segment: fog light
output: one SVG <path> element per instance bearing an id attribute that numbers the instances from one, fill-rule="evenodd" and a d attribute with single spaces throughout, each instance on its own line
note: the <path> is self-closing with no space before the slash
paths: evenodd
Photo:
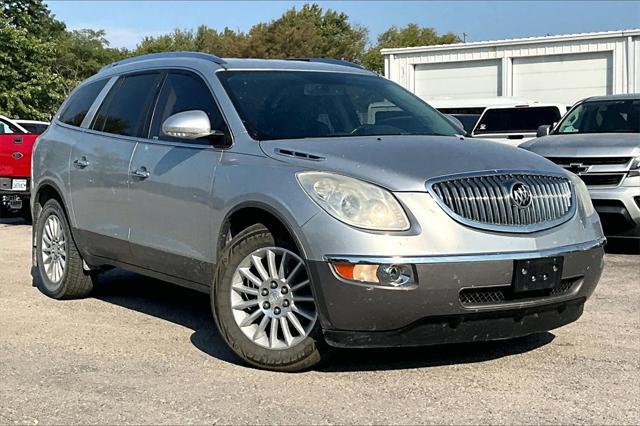
<path id="1" fill-rule="evenodd" d="M 346 280 L 397 287 L 412 285 L 418 284 L 415 278 L 414 269 L 412 265 L 402 264 L 362 264 L 340 263 L 333 263 L 334 269 L 338 276 Z"/>

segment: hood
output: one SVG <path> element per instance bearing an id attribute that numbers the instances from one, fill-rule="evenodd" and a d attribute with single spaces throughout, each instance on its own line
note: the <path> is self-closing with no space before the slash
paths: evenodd
<path id="1" fill-rule="evenodd" d="M 521 145 L 521 147 L 547 157 L 579 157 L 602 156 L 636 156 L 640 155 L 640 135 L 636 133 L 598 133 L 596 134 L 566 134 L 550 135 L 538 138 Z"/>
<path id="2" fill-rule="evenodd" d="M 430 136 L 364 136 L 358 137 L 264 141 L 259 144 L 265 154 L 275 159 L 318 171 L 331 171 L 365 180 L 394 191 L 425 191 L 425 180 L 446 175 L 494 170 L 513 170 L 564 173 L 562 169 L 542 157 L 512 146 L 483 140 L 454 137 Z"/>

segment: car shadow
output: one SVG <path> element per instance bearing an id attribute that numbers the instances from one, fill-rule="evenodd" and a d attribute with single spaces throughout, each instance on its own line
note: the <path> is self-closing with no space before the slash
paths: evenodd
<path id="1" fill-rule="evenodd" d="M 1 217 L 0 218 L 0 225 L 28 225 L 30 224 L 27 220 L 20 216 L 3 216 Z"/>
<path id="2" fill-rule="evenodd" d="M 611 254 L 640 254 L 640 239 L 636 240 L 630 239 L 626 240 L 622 239 L 609 239 L 605 247 L 605 252 Z"/>
<path id="3" fill-rule="evenodd" d="M 186 327 L 194 331 L 189 340 L 199 350 L 211 356 L 232 364 L 245 365 L 227 346 L 218 332 L 213 320 L 208 295 L 162 281 L 117 269 L 100 274 L 92 296 L 96 299 L 129 309 Z M 340 349 L 332 350 L 329 359 L 315 370 L 324 373 L 410 369 L 482 362 L 515 355 L 535 350 L 553 341 L 555 337 L 552 333 L 548 332 L 510 340 L 434 346 L 414 348 L 364 349 Z M 40 284 L 39 272 L 33 268 L 32 272 L 34 288 Z"/>
<path id="4" fill-rule="evenodd" d="M 365 349 L 342 349 L 334 352 L 330 360 L 322 365 L 319 370 L 326 373 L 339 372 L 396 370 L 418 368 L 424 368 L 485 362 L 532 351 L 551 343 L 556 336 L 549 332 L 544 332 L 514 339 L 486 342 L 440 345 L 411 348 Z"/>

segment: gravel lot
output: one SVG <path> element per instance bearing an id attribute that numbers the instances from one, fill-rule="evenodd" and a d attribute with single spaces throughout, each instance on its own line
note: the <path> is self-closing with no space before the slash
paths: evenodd
<path id="1" fill-rule="evenodd" d="M 580 321 L 553 332 L 507 342 L 474 344 L 406 350 L 354 350 L 337 352 L 331 362 L 318 370 L 300 374 L 271 373 L 243 367 L 224 346 L 212 322 L 207 296 L 137 275 L 115 270 L 102 277 L 95 296 L 87 300 L 59 302 L 46 298 L 33 286 L 30 271 L 30 228 L 17 219 L 0 220 L 0 423 L 322 423 L 492 423 L 577 423 L 640 424 L 640 256 L 608 253 L 605 274 Z"/>

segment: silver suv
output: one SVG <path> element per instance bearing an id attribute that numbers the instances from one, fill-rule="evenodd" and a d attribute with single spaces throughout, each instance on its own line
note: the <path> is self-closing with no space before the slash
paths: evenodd
<path id="1" fill-rule="evenodd" d="M 542 126 L 538 130 L 538 138 L 524 144 L 521 147 L 544 156 L 555 163 L 576 174 L 586 183 L 596 209 L 602 220 L 605 234 L 609 240 L 634 241 L 636 247 L 640 247 L 640 94 L 623 95 L 601 96 L 588 98 L 576 104 L 571 110 L 553 129 L 549 126 Z"/>
<path id="2" fill-rule="evenodd" d="M 309 368 L 321 360 L 329 347 L 408 346 L 511 338 L 556 328 L 578 319 L 602 272 L 604 237 L 583 181 L 543 158 L 520 149 L 480 140 L 467 141 L 444 116 L 399 86 L 352 64 L 328 60 L 268 60 L 224 59 L 199 53 L 171 53 L 138 57 L 110 65 L 78 87 L 60 109 L 47 132 L 39 139 L 33 157 L 34 260 L 41 274 L 40 290 L 56 299 L 87 296 L 99 271 L 116 266 L 209 293 L 215 321 L 224 340 L 242 360 L 259 367 L 289 372 Z M 382 101 L 396 106 L 390 110 L 375 109 Z"/>

